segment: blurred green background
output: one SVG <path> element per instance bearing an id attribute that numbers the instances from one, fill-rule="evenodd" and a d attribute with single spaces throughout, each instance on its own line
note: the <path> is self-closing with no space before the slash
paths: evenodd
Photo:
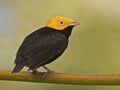
<path id="1" fill-rule="evenodd" d="M 59 59 L 52 63 L 47 66 L 57 72 L 62 72 L 95 73 L 119 73 L 120 71 L 120 0 L 0 0 L 0 55 L 0 69 L 3 70 L 12 70 L 14 66 L 14 63 L 13 63 L 15 56 L 17 50 L 26 35 L 27 35 L 33 31 L 45 25 L 45 24 L 50 17 L 58 15 L 68 17 L 80 22 L 82 24 L 81 25 L 74 28 L 72 35 L 70 38 L 70 41 L 69 46 L 65 52 Z M 67 85 L 45 84 L 39 83 L 17 82 L 0 81 L 0 90 L 14 90 L 12 89 L 23 90 L 120 90 L 120 87 L 114 86 L 115 87 L 109 86 L 97 86 Z M 24 70 L 28 70 L 25 67 Z"/>

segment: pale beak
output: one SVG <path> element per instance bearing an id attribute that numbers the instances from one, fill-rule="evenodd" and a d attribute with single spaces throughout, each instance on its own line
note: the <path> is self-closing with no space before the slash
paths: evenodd
<path id="1" fill-rule="evenodd" d="M 69 24 L 69 26 L 76 26 L 81 24 L 78 22 L 71 22 L 73 23 Z"/>

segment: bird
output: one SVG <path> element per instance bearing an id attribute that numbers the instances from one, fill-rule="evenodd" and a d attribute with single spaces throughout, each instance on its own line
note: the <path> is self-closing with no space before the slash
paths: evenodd
<path id="1" fill-rule="evenodd" d="M 74 26 L 76 26 L 80 24 L 80 23 L 73 20 L 73 19 L 61 16 L 52 16 L 43 27 L 36 30 L 31 33 L 27 36 L 25 38 L 22 43 L 18 49 L 17 53 L 16 54 L 15 61 L 14 59 L 15 67 L 13 69 L 12 73 L 17 73 L 21 71 L 25 66 L 29 68 L 33 73 L 36 73 L 38 68 L 41 67 L 43 67 L 47 72 L 45 73 L 49 73 L 53 71 L 45 66 L 54 61 L 63 54 L 63 53 L 66 49 L 68 45 L 70 35 L 71 35 Z"/>

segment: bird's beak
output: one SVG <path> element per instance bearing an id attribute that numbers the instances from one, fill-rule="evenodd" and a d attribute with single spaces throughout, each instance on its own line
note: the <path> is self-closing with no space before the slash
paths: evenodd
<path id="1" fill-rule="evenodd" d="M 78 22 L 73 22 L 68 25 L 70 26 L 76 26 L 81 24 Z"/>

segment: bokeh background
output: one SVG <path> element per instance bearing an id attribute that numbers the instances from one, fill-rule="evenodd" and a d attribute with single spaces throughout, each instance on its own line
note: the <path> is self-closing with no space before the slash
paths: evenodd
<path id="1" fill-rule="evenodd" d="M 25 37 L 27 35 L 37 29 L 45 25 L 45 24 L 50 17 L 58 15 L 68 17 L 80 22 L 82 24 L 81 25 L 74 28 L 72 35 L 70 38 L 70 41 L 69 46 L 65 52 L 59 59 L 52 63 L 47 66 L 57 72 L 90 73 L 120 73 L 120 0 L 0 0 L 0 69 L 3 70 L 12 70 L 14 66 L 13 62 L 15 57 L 16 52 L 21 43 Z M 16 90 L 14 89 L 21 90 L 120 90 L 119 86 L 99 86 L 65 85 L 47 84 L 39 83 L 17 82 L 4 81 L 0 81 L 0 90 Z M 28 70 L 25 67 L 24 70 Z"/>

